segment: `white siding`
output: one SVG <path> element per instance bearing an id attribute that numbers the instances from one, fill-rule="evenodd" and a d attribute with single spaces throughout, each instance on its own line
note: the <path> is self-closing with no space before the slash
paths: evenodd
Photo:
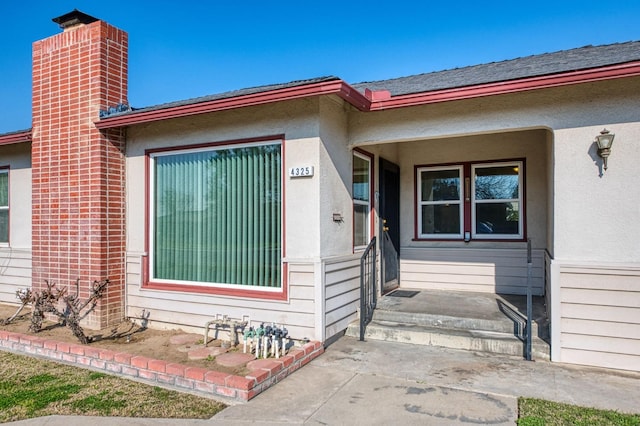
<path id="1" fill-rule="evenodd" d="M 21 289 L 30 288 L 32 284 L 31 273 L 32 260 L 31 259 L 31 250 L 21 249 L 13 249 L 6 247 L 0 247 L 0 302 L 5 303 L 20 303 L 16 297 L 16 291 Z"/>
<path id="2" fill-rule="evenodd" d="M 325 333 L 327 339 L 346 329 L 348 325 L 356 319 L 359 306 L 360 290 L 360 264 L 358 254 L 347 258 L 331 260 L 326 261 L 324 270 L 325 272 Z"/>
<path id="3" fill-rule="evenodd" d="M 459 291 L 490 292 L 508 294 L 526 294 L 527 282 L 527 257 L 525 249 L 494 249 L 424 248 L 401 248 L 400 270 L 401 287 L 421 289 L 433 289 Z M 544 252 L 540 250 L 532 250 L 532 257 L 533 263 L 532 274 L 533 294 L 542 295 L 544 291 Z"/>
<path id="4" fill-rule="evenodd" d="M 578 266 L 560 265 L 560 322 L 559 361 L 571 363 L 592 365 L 601 367 L 640 371 L 640 267 L 618 267 Z"/>
<path id="5" fill-rule="evenodd" d="M 0 146 L 0 166 L 9 166 L 9 240 L 9 244 L 4 243 L 0 244 L 0 303 L 20 303 L 16 297 L 16 290 L 32 287 L 32 274 L 31 229 L 32 223 L 31 216 L 32 204 L 31 195 L 32 189 L 31 154 L 30 143 L 23 143 L 4 146 Z"/>
<path id="6" fill-rule="evenodd" d="M 140 318 L 143 310 L 149 313 L 149 324 L 150 328 L 189 330 L 199 332 L 203 330 L 205 323 L 221 315 L 239 319 L 248 315 L 252 324 L 258 325 L 262 322 L 284 325 L 292 337 L 315 339 L 314 326 L 314 271 L 312 263 L 290 263 L 288 268 L 289 276 L 289 301 L 271 301 L 249 298 L 227 297 L 205 294 L 174 291 L 162 291 L 141 288 L 141 254 L 129 253 L 127 257 L 127 316 L 131 318 Z"/>
<path id="7" fill-rule="evenodd" d="M 133 319 L 140 319 L 143 312 L 149 313 L 149 327 L 161 329 L 181 329 L 200 332 L 207 321 L 215 318 L 216 314 L 227 315 L 232 318 L 240 318 L 244 315 L 249 315 L 253 324 L 257 324 L 261 322 L 283 324 L 294 338 L 307 338 L 317 340 L 328 339 L 347 328 L 348 324 L 356 319 L 359 305 L 360 268 L 359 255 L 353 255 L 325 260 L 319 269 L 314 263 L 300 262 L 288 263 L 289 292 L 289 300 L 285 302 L 243 298 L 227 297 L 171 291 L 160 291 L 141 288 L 141 253 L 128 253 L 127 258 L 127 316 Z M 325 334 L 323 337 L 314 327 L 314 318 L 319 312 L 315 300 L 315 290 L 316 273 L 325 272 L 320 279 L 324 286 L 324 312 L 323 325 Z"/>

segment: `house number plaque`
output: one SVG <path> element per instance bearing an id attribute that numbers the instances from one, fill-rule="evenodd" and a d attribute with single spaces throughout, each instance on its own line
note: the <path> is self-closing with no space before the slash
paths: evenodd
<path id="1" fill-rule="evenodd" d="M 306 177 L 313 176 L 314 172 L 314 167 L 312 166 L 299 166 L 297 167 L 293 167 L 289 168 L 289 177 L 293 178 L 300 177 Z"/>

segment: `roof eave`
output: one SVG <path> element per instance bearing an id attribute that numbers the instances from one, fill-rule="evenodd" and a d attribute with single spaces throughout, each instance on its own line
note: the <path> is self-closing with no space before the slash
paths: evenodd
<path id="1" fill-rule="evenodd" d="M 95 122 L 96 128 L 101 129 L 117 128 L 131 125 L 140 124 L 213 112 L 303 98 L 322 95 L 337 95 L 360 110 L 368 110 L 371 102 L 362 94 L 341 80 L 324 82 L 280 89 L 240 96 L 213 100 L 146 111 L 133 112 L 104 118 Z"/>
<path id="2" fill-rule="evenodd" d="M 527 91 L 569 85 L 635 76 L 640 76 L 640 60 L 627 63 L 585 70 L 581 70 L 536 77 L 482 84 L 471 86 L 394 96 L 390 98 L 371 102 L 370 110 L 381 110 L 466 99 Z"/>
<path id="3" fill-rule="evenodd" d="M 20 143 L 31 142 L 32 140 L 32 134 L 31 130 L 24 130 L 26 131 L 21 131 L 3 135 L 0 135 L 0 145 L 7 145 Z"/>
<path id="4" fill-rule="evenodd" d="M 388 98 L 371 100 L 342 80 L 316 83 L 227 98 L 150 110 L 144 110 L 103 118 L 95 123 L 98 129 L 118 128 L 133 125 L 245 107 L 323 95 L 337 95 L 361 111 L 374 111 L 481 97 L 512 93 L 627 77 L 640 76 L 640 60 L 628 63 L 562 73 L 448 89 L 394 96 Z"/>

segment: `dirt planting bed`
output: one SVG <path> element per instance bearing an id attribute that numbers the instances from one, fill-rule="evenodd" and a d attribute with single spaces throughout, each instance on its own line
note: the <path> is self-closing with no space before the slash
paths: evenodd
<path id="1" fill-rule="evenodd" d="M 190 359 L 189 352 L 196 353 L 204 348 L 203 335 L 189 333 L 179 330 L 157 330 L 146 328 L 142 328 L 138 325 L 125 321 L 117 326 L 101 330 L 91 330 L 85 329 L 85 333 L 93 338 L 89 346 L 143 356 L 168 362 L 213 370 L 236 375 L 243 375 L 247 372 L 245 366 L 231 367 L 217 364 L 215 360 L 215 353 L 223 352 L 220 347 L 222 342 L 215 340 L 209 342 L 207 346 L 211 348 L 211 356 L 205 356 L 201 359 Z M 30 319 L 30 310 L 26 308 L 9 324 L 2 324 L 2 321 L 7 319 L 14 315 L 18 307 L 6 304 L 0 304 L 0 330 L 26 334 L 49 340 L 79 344 L 78 340 L 66 326 L 51 322 L 45 322 L 41 331 L 37 333 L 29 331 Z M 242 347 L 228 349 L 227 352 L 241 351 Z"/>

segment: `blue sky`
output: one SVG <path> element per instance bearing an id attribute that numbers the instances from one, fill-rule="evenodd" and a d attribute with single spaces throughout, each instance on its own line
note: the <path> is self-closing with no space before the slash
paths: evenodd
<path id="1" fill-rule="evenodd" d="M 31 42 L 59 33 L 60 29 L 50 20 L 76 8 L 129 32 L 129 101 L 132 106 L 140 107 L 260 85 L 332 75 L 351 83 L 392 78 L 585 46 L 640 40 L 640 1 L 485 1 L 398 1 L 391 2 L 334 0 L 316 1 L 252 1 L 185 0 L 179 1 L 7 0 L 2 2 L 2 30 L 0 64 L 0 89 L 3 99 L 0 115 L 0 134 L 29 128 L 31 124 Z"/>

